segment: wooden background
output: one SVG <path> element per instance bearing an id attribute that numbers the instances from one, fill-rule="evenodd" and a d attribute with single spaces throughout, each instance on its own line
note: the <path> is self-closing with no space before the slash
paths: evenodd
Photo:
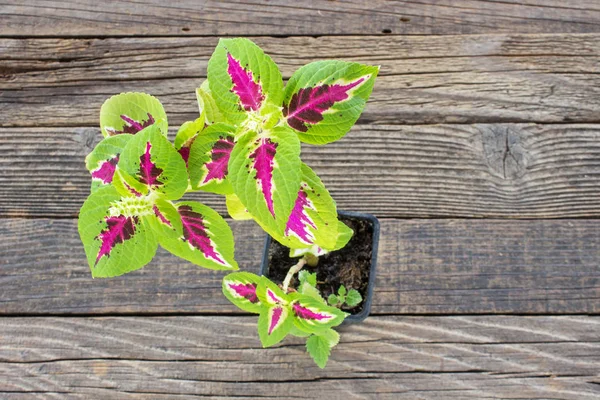
<path id="1" fill-rule="evenodd" d="M 0 9 L 0 399 L 90 399 L 303 398 L 352 399 L 600 399 L 600 67 L 600 1 L 528 0 L 520 1 L 430 0 L 408 1 L 180 1 L 1 0 Z M 82 161 L 100 137 L 97 114 L 104 99 L 121 91 L 145 91 L 160 97 L 173 128 L 198 115 L 194 91 L 205 76 L 207 61 L 219 36 L 250 36 L 279 63 L 286 78 L 302 64 L 321 58 L 337 58 L 381 65 L 381 73 L 368 106 L 356 127 L 342 140 L 326 147 L 304 146 L 303 158 L 324 180 L 341 209 L 372 212 L 381 219 L 382 235 L 373 314 L 363 325 L 346 327 L 325 371 L 316 368 L 298 339 L 263 351 L 255 331 L 256 317 L 239 313 L 220 293 L 221 274 L 200 269 L 161 251 L 147 268 L 116 279 L 92 281 L 76 229 L 77 212 L 88 193 L 90 179 Z M 252 222 L 233 222 L 238 260 L 243 270 L 257 271 L 264 234 Z M 224 202 L 215 195 L 192 196 L 224 212 Z"/>

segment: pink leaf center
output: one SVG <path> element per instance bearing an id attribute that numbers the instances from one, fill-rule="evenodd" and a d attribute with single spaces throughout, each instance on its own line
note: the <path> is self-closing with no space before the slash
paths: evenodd
<path id="1" fill-rule="evenodd" d="M 268 208 L 271 214 L 275 217 L 273 198 L 273 184 L 272 180 L 273 176 L 274 160 L 276 153 L 276 149 L 278 144 L 273 142 L 267 138 L 260 138 L 258 141 L 258 146 L 254 152 L 248 157 L 254 160 L 253 167 L 256 171 L 256 178 L 259 183 Z"/>
<path id="2" fill-rule="evenodd" d="M 291 97 L 289 104 L 285 105 L 283 111 L 283 115 L 287 117 L 287 121 L 290 126 L 295 129 L 302 132 L 306 132 L 308 128 L 307 124 L 315 124 L 319 122 L 323 119 L 323 113 L 333 106 L 334 103 L 348 99 L 348 91 L 362 83 L 366 79 L 363 77 L 347 85 L 341 85 L 337 84 L 331 85 L 323 85 L 312 87 L 302 88 Z"/>
<path id="3" fill-rule="evenodd" d="M 308 244 L 312 244 L 314 238 L 308 228 L 309 226 L 315 229 L 317 228 L 306 212 L 306 208 L 312 208 L 310 204 L 306 193 L 301 189 L 298 193 L 298 195 L 290 216 L 286 225 L 285 234 L 287 237 L 292 232 L 300 238 L 304 242 Z"/>
<path id="4" fill-rule="evenodd" d="M 281 307 L 277 307 L 273 309 L 272 314 L 271 320 L 269 326 L 268 334 L 270 335 L 274 329 L 275 329 L 281 318 L 283 310 Z"/>
<path id="5" fill-rule="evenodd" d="M 151 161 L 151 153 L 150 151 L 152 146 L 150 142 L 147 142 L 146 147 L 145 153 L 140 157 L 140 168 L 139 177 L 141 182 L 149 186 L 159 186 L 164 184 L 158 180 L 159 175 L 164 171 L 162 169 L 157 167 L 156 164 Z"/>
<path id="6" fill-rule="evenodd" d="M 331 318 L 331 315 L 316 313 L 309 309 L 304 307 L 297 303 L 293 303 L 293 310 L 296 316 L 299 318 L 307 320 L 315 320 L 320 321 L 326 319 Z"/>
<path id="7" fill-rule="evenodd" d="M 155 123 L 153 116 L 149 113 L 147 113 L 148 119 L 140 122 L 137 121 L 124 114 L 119 117 L 124 121 L 124 124 L 122 130 L 117 130 L 110 128 L 105 128 L 110 137 L 119 134 L 134 134 Z"/>
<path id="8" fill-rule="evenodd" d="M 188 163 L 190 152 L 190 147 L 189 147 L 183 146 L 185 147 L 181 147 L 178 151 L 182 158 L 185 162 L 186 163 L 186 167 L 188 167 Z"/>
<path id="9" fill-rule="evenodd" d="M 227 136 L 216 141 L 211 151 L 211 161 L 206 164 L 208 172 L 202 183 L 206 183 L 213 179 L 222 180 L 226 178 L 228 171 L 228 164 L 231 152 L 234 146 L 234 138 L 230 136 Z"/>
<path id="10" fill-rule="evenodd" d="M 245 298 L 252 303 L 256 303 L 259 301 L 256 292 L 256 284 L 248 283 L 246 284 L 229 284 L 229 287 L 235 291 L 238 295 Z"/>
<path id="11" fill-rule="evenodd" d="M 230 90 L 239 97 L 242 108 L 247 111 L 258 111 L 264 98 L 260 85 L 254 81 L 252 72 L 244 69 L 241 65 L 239 61 L 234 58 L 229 52 L 227 55 L 228 67 L 227 71 L 231 78 L 233 83 L 233 88 Z"/>
<path id="12" fill-rule="evenodd" d="M 108 160 L 103 162 L 100 167 L 92 172 L 92 178 L 99 179 L 105 184 L 111 183 L 119 160 L 119 153 L 116 156 Z"/>
<path id="13" fill-rule="evenodd" d="M 178 209 L 182 219 L 184 239 L 194 247 L 202 252 L 202 253 L 206 258 L 210 258 L 225 266 L 227 264 L 216 251 L 204 224 L 204 218 L 201 213 L 194 212 L 190 206 L 182 205 Z"/>
<path id="14" fill-rule="evenodd" d="M 135 225 L 137 222 L 137 217 L 126 217 L 122 215 L 115 217 L 104 217 L 108 227 L 100 233 L 96 238 L 101 241 L 101 246 L 95 262 L 96 265 L 102 257 L 106 255 L 108 257 L 115 245 L 131 238 L 135 232 Z"/>

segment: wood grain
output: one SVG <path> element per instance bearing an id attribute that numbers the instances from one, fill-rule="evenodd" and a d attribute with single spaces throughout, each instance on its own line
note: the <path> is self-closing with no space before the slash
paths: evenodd
<path id="1" fill-rule="evenodd" d="M 371 317 L 363 324 L 342 329 L 342 342 L 334 350 L 326 370 L 319 370 L 308 357 L 300 339 L 290 339 L 274 348 L 261 349 L 255 329 L 256 317 L 247 317 L 95 318 L 4 318 L 0 327 L 0 394 L 7 399 L 29 396 L 71 398 L 110 398 L 117 399 L 215 396 L 221 398 L 265 396 L 279 398 L 327 398 L 440 399 L 526 398 L 531 399 L 594 399 L 600 396 L 598 366 L 600 362 L 599 318 L 570 316 L 560 317 L 523 317 L 515 316 L 473 317 Z"/>
<path id="2" fill-rule="evenodd" d="M 504 35 L 466 36 L 400 36 L 388 37 L 366 36 L 308 38 L 304 37 L 279 38 L 265 37 L 253 38 L 281 65 L 285 78 L 304 63 L 325 58 L 338 58 L 383 66 L 373 93 L 360 123 L 397 124 L 503 122 L 598 122 L 600 113 L 600 36 L 595 34 L 525 35 Z M 205 75 L 207 61 L 216 43 L 216 38 L 123 38 L 115 39 L 0 39 L 0 110 L 5 117 L 0 119 L 0 126 L 97 126 L 100 106 L 111 95 L 125 91 L 145 91 L 158 96 L 165 105 L 172 127 L 198 116 L 194 91 Z"/>
<path id="3" fill-rule="evenodd" d="M 473 124 L 465 125 L 382 126 L 372 125 L 357 126 L 341 141 L 325 146 L 304 146 L 302 157 L 321 177 L 341 209 L 370 212 L 384 217 L 474 217 L 517 218 L 600 217 L 600 125 Z M 84 159 L 101 137 L 97 128 L 0 128 L 0 216 L 42 216 L 75 217 L 81 205 L 89 193 L 90 177 L 84 166 Z M 225 215 L 224 202 L 220 196 L 196 192 L 188 197 L 204 202 Z"/>
<path id="4" fill-rule="evenodd" d="M 54 1 L 51 5 L 41 0 L 22 1 L 4 0 L 0 12 L 3 23 L 0 34 L 6 36 L 75 36 L 168 35 L 172 36 L 191 35 L 318 35 L 341 34 L 458 34 L 524 32 L 530 33 L 553 32 L 600 32 L 600 9 L 595 1 L 572 1 L 568 2 L 535 0 L 525 2 L 509 1 L 436 1 L 432 0 L 387 2 L 382 0 L 360 1 L 299 2 L 287 0 L 267 1 L 230 1 L 226 2 L 185 0 L 167 4 L 158 0 L 146 1 L 111 1 L 109 7 L 91 0 Z"/>
<path id="5" fill-rule="evenodd" d="M 533 314 L 600 313 L 600 224 L 591 220 L 548 220 L 526 221 L 486 220 L 405 220 L 383 219 L 373 313 L 378 314 L 468 314 L 501 313 Z M 104 280 L 91 278 L 78 235 L 75 221 L 44 219 L 0 219 L 0 287 L 0 314 L 59 314 L 232 313 L 240 312 L 221 295 L 221 279 L 224 273 L 201 269 L 162 251 L 143 269 L 118 278 Z M 258 272 L 264 237 L 262 231 L 250 221 L 231 223 L 236 239 L 236 257 L 242 271 Z"/>

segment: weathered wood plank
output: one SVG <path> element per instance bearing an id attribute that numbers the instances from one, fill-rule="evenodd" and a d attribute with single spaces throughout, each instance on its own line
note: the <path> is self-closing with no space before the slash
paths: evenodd
<path id="1" fill-rule="evenodd" d="M 261 349 L 255 330 L 256 317 L 86 318 L 2 318 L 0 327 L 0 395 L 8 399 L 30 396 L 70 398 L 102 397 L 118 399 L 208 396 L 223 397 L 329 398 L 440 399 L 526 398 L 531 399 L 597 399 L 600 395 L 598 364 L 600 360 L 600 338 L 598 317 L 466 317 L 372 317 L 363 324 L 346 328 L 342 331 L 342 341 L 332 354 L 328 367 L 321 371 L 312 363 L 300 341 L 292 339 L 274 348 Z"/>
<path id="2" fill-rule="evenodd" d="M 376 289 L 373 306 L 373 313 L 456 314 L 493 313 L 600 313 L 600 224 L 595 220 L 547 220 L 525 221 L 490 220 L 403 220 L 383 219 Z M 205 313 L 235 313 L 239 311 L 222 296 L 220 280 L 224 274 L 199 268 L 161 251 L 148 267 L 118 278 L 106 280 L 91 278 L 73 220 L 0 219 L 0 288 L 0 314 Z M 236 256 L 242 270 L 258 272 L 264 237 L 260 229 L 249 221 L 232 223 L 236 244 Z"/>
<path id="3" fill-rule="evenodd" d="M 230 1 L 226 2 L 185 0 L 174 3 L 165 3 L 158 0 L 146 1 L 111 1 L 110 7 L 90 0 L 78 1 L 71 0 L 47 2 L 40 0 L 24 2 L 16 0 L 4 0 L 0 12 L 3 23 L 0 32 L 3 36 L 69 36 L 166 35 L 255 35 L 259 34 L 288 35 L 371 34 L 389 33 L 398 34 L 449 34 L 515 32 L 600 32 L 600 9 L 596 1 L 571 1 L 567 4 L 557 0 L 550 1 L 536 0 L 524 2 L 508 1 L 499 2 L 466 0 L 456 1 L 402 1 L 388 2 L 380 0 L 365 1 L 311 2 L 300 3 L 288 0 L 266 1 Z"/>
<path id="4" fill-rule="evenodd" d="M 385 126 L 365 125 L 357 126 L 341 141 L 325 146 L 304 146 L 302 158 L 320 175 L 341 209 L 366 211 L 380 216 L 399 217 L 496 217 L 503 218 L 600 217 L 600 125 L 473 124 L 469 125 Z M 90 178 L 83 161 L 100 137 L 99 128 L 6 128 L 0 130 L 0 216 L 47 216 L 74 217 L 89 192 Z M 226 214 L 222 197 L 205 193 L 189 195 Z"/>
<path id="5" fill-rule="evenodd" d="M 600 36 L 596 34 L 563 34 L 559 35 L 509 35 L 385 37 L 254 38 L 281 66 L 286 77 L 301 65 L 317 59 L 340 58 L 383 66 L 373 94 L 361 121 L 397 124 L 494 122 L 598 122 L 600 113 Z M 159 97 L 165 105 L 172 125 L 178 125 L 197 116 L 194 88 L 198 86 L 205 75 L 207 61 L 216 43 L 216 38 L 124 38 L 120 39 L 1 39 L 0 47 L 0 109 L 5 117 L 0 120 L 0 126 L 96 126 L 101 103 L 111 95 L 124 91 L 146 91 Z"/>

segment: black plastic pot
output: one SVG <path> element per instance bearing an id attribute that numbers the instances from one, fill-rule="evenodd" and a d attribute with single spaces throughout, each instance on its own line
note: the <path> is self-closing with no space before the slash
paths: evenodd
<path id="1" fill-rule="evenodd" d="M 376 275 L 376 269 L 378 249 L 380 229 L 379 221 L 376 217 L 370 214 L 362 213 L 338 211 L 339 217 L 367 221 L 371 224 L 373 232 L 372 237 L 372 250 L 371 263 L 369 272 L 367 292 L 363 302 L 363 308 L 359 313 L 350 315 L 344 320 L 343 325 L 361 322 L 369 315 L 371 306 Z M 272 241 L 271 237 L 267 235 L 264 248 L 261 267 L 260 271 L 261 275 L 269 276 L 269 251 Z M 344 251 L 342 249 L 337 251 Z"/>

